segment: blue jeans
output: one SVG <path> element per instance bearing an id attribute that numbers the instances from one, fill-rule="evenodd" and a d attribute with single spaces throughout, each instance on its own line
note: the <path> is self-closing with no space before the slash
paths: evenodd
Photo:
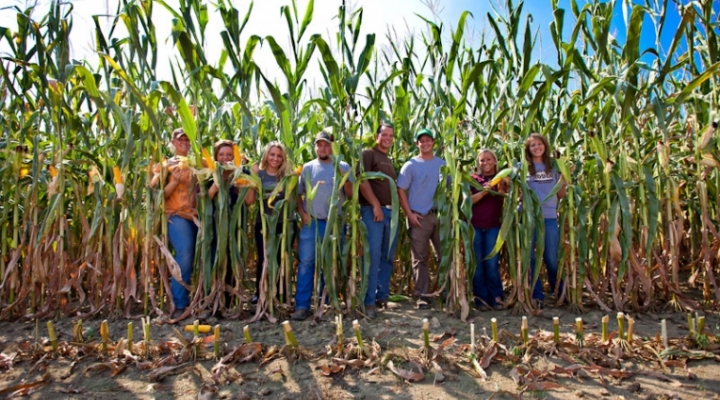
<path id="1" fill-rule="evenodd" d="M 310 223 L 302 227 L 299 237 L 298 252 L 299 259 L 295 298 L 295 309 L 302 309 L 309 310 L 312 296 L 315 271 L 316 257 L 316 227 L 317 229 L 317 240 L 321 241 L 324 236 L 326 228 L 326 220 L 321 220 L 311 219 Z"/>
<path id="2" fill-rule="evenodd" d="M 549 219 L 544 219 L 545 231 L 545 240 L 543 258 L 547 270 L 548 280 L 552 291 L 554 292 L 557 285 L 559 295 L 563 291 L 563 282 L 561 278 L 558 287 L 557 275 L 558 267 L 559 231 L 557 220 L 553 218 Z M 532 299 L 544 300 L 545 297 L 543 293 L 541 280 L 538 279 L 533 289 Z M 531 267 L 531 273 L 530 277 L 531 281 L 535 273 L 535 261 L 536 233 L 533 233 L 532 250 L 530 263 Z"/>
<path id="3" fill-rule="evenodd" d="M 361 206 L 361 218 L 366 227 L 369 245 L 369 249 L 364 252 L 370 256 L 370 269 L 368 273 L 368 285 L 364 300 L 364 305 L 375 305 L 376 300 L 385 300 L 389 299 L 390 281 L 393 270 L 393 264 L 397 239 L 397 231 L 393 238 L 390 237 L 390 227 L 392 210 L 382 207 L 384 219 L 380 222 L 373 222 L 374 215 L 372 206 Z"/>
<path id="4" fill-rule="evenodd" d="M 497 306 L 495 298 L 503 299 L 503 289 L 499 269 L 499 253 L 489 259 L 485 259 L 492 251 L 496 243 L 500 229 L 499 227 L 487 228 L 480 228 L 474 227 L 475 235 L 473 245 L 476 261 L 476 267 L 473 279 L 473 292 L 475 296 L 481 299 L 491 306 Z"/>
<path id="5" fill-rule="evenodd" d="M 192 277 L 195 252 L 196 237 L 198 228 L 193 221 L 174 215 L 168 218 L 167 228 L 169 241 L 172 248 L 175 252 L 175 260 L 179 266 L 183 281 L 189 285 Z M 189 303 L 189 291 L 173 278 L 171 280 L 171 295 L 176 309 L 184 309 L 188 307 Z"/>

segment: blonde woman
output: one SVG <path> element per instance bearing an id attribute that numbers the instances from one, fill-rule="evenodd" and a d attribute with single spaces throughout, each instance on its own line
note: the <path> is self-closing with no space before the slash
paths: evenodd
<path id="1" fill-rule="evenodd" d="M 252 168 L 253 173 L 257 174 L 261 181 L 264 196 L 263 201 L 264 214 L 277 213 L 282 213 L 282 210 L 271 207 L 269 200 L 270 195 L 279 181 L 292 170 L 287 159 L 287 153 L 285 148 L 280 142 L 274 141 L 267 144 L 264 149 L 259 165 L 255 164 Z M 265 243 L 262 230 L 262 222 L 261 215 L 258 213 L 255 225 L 255 239 L 257 247 L 256 289 L 252 301 L 253 304 L 257 303 L 260 292 L 260 285 L 263 273 L 265 258 Z M 246 204 L 250 205 L 256 200 L 257 194 L 257 190 L 251 189 L 245 199 Z M 290 242 L 292 243 L 296 234 L 296 227 L 294 223 L 295 217 L 292 211 L 290 215 L 293 222 L 291 232 Z M 279 216 L 275 232 L 279 235 L 283 229 L 283 220 Z M 279 201 L 285 199 L 285 192 L 279 192 L 274 199 L 275 204 Z M 278 252 L 278 265 L 280 262 L 281 252 Z"/>
<path id="2" fill-rule="evenodd" d="M 471 222 L 475 231 L 473 246 L 476 260 L 476 267 L 473 279 L 473 291 L 475 298 L 475 304 L 477 308 L 484 311 L 490 308 L 501 309 L 503 305 L 503 289 L 499 269 L 499 253 L 488 259 L 486 259 L 495 246 L 502 222 L 502 213 L 504 201 L 503 195 L 494 192 L 502 191 L 497 187 L 504 183 L 497 184 L 496 187 L 491 187 L 491 182 L 497 173 L 497 158 L 494 152 L 488 149 L 483 149 L 478 155 L 479 174 L 472 176 L 475 181 L 482 186 L 481 191 L 471 187 L 473 204 Z"/>

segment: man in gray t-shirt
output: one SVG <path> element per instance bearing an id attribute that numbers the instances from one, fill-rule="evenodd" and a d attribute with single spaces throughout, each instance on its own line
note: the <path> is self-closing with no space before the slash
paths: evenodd
<path id="1" fill-rule="evenodd" d="M 292 316 L 292 320 L 303 320 L 311 315 L 310 306 L 313 288 L 315 268 L 316 238 L 324 237 L 328 215 L 330 210 L 330 201 L 336 178 L 341 179 L 336 173 L 334 164 L 331 158 L 333 137 L 324 131 L 320 131 L 315 137 L 315 147 L 317 158 L 307 163 L 303 166 L 298 185 L 298 211 L 301 217 L 302 227 L 299 238 L 298 254 L 299 260 L 295 299 L 295 310 Z M 343 187 L 340 193 L 340 205 L 352 192 L 352 186 L 349 180 Z M 350 165 L 341 161 L 339 166 L 342 173 L 347 173 L 350 169 Z"/>
<path id="2" fill-rule="evenodd" d="M 434 138 L 433 132 L 427 129 L 421 129 L 414 137 L 419 150 L 420 154 L 405 163 L 401 169 L 397 183 L 399 199 L 408 221 L 408 231 L 411 242 L 411 250 L 414 275 L 414 295 L 417 308 L 423 309 L 428 307 L 427 301 L 422 297 L 429 294 L 428 247 L 428 241 L 432 244 L 436 258 L 439 262 L 440 256 L 438 222 L 434 200 L 434 196 L 440 181 L 440 167 L 447 165 L 445 161 L 435 156 L 433 152 Z"/>

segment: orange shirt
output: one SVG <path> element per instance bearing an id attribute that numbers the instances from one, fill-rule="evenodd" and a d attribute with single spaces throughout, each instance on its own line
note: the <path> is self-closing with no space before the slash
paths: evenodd
<path id="1" fill-rule="evenodd" d="M 176 168 L 185 168 L 184 173 L 191 174 L 192 178 L 188 181 L 180 181 L 173 192 L 165 200 L 165 213 L 169 216 L 176 215 L 186 219 L 191 220 L 198 218 L 196 207 L 196 199 L 197 181 L 192 171 L 185 165 L 180 165 L 180 162 L 175 156 L 166 162 L 164 167 L 169 170 Z"/>

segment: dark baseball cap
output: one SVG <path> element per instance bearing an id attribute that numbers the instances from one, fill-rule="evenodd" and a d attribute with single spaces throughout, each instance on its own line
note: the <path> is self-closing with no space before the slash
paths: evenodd
<path id="1" fill-rule="evenodd" d="M 430 137 L 430 138 L 434 140 L 435 139 L 434 135 L 432 131 L 426 128 L 423 128 L 415 134 L 415 141 L 417 141 L 419 140 L 421 136 L 426 135 Z"/>
<path id="2" fill-rule="evenodd" d="M 328 133 L 325 131 L 321 131 L 316 135 L 315 140 L 315 144 L 319 141 L 325 141 L 331 144 L 334 140 L 333 136 Z"/>

